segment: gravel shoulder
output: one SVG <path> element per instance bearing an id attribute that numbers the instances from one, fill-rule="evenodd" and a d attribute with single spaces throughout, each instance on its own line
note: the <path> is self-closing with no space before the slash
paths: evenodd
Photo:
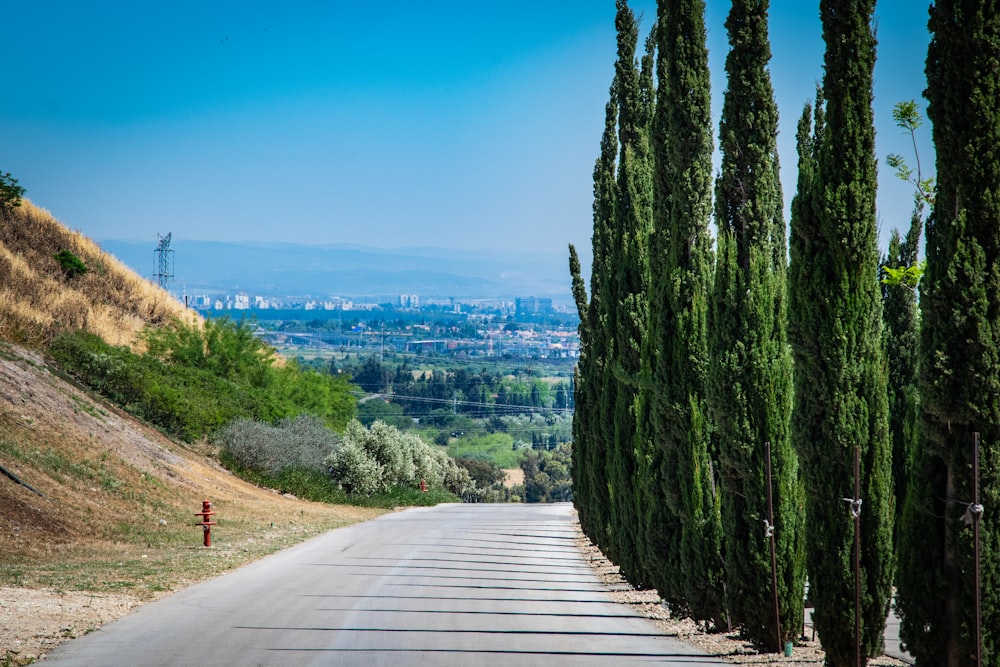
<path id="1" fill-rule="evenodd" d="M 700 648 L 710 654 L 739 665 L 778 664 L 789 666 L 814 666 L 824 664 L 825 655 L 818 640 L 810 637 L 800 639 L 791 657 L 769 653 L 762 653 L 751 643 L 740 638 L 737 632 L 710 633 L 689 619 L 673 618 L 655 590 L 635 590 L 621 575 L 618 566 L 608 560 L 598 548 L 580 531 L 579 524 L 574 523 L 578 532 L 577 545 L 601 581 L 612 589 L 611 596 L 616 602 L 627 606 L 636 613 L 651 619 L 664 635 L 675 637 Z M 871 667 L 906 667 L 907 663 L 888 656 L 881 656 L 866 663 Z"/>

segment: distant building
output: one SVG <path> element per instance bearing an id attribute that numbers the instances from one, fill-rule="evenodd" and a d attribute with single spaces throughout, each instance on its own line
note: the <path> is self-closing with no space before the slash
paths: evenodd
<path id="1" fill-rule="evenodd" d="M 545 314 L 553 312 L 552 305 L 552 298 L 547 298 L 530 297 L 526 298 L 516 298 L 516 313 L 532 315 L 541 314 Z"/>

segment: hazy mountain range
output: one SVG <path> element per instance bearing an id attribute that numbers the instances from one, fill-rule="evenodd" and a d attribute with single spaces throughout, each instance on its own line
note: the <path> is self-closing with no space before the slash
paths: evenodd
<path id="1" fill-rule="evenodd" d="M 349 245 L 316 246 L 293 244 L 265 244 L 172 240 L 173 264 L 171 291 L 194 295 L 241 291 L 268 296 L 285 296 L 394 298 L 401 294 L 415 294 L 423 298 L 479 298 L 550 297 L 557 303 L 570 304 L 572 300 L 568 267 L 568 254 L 526 252 L 462 251 L 428 247 L 388 249 Z M 157 272 L 156 242 L 109 240 L 100 242 L 101 246 L 141 275 L 153 279 Z"/>

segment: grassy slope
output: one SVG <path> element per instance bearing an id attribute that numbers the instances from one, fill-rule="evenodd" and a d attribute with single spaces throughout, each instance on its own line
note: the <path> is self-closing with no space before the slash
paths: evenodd
<path id="1" fill-rule="evenodd" d="M 325 530 L 375 516 L 380 511 L 305 502 L 250 485 L 219 467 L 207 447 L 174 442 L 62 377 L 39 350 L 60 330 L 86 329 L 117 345 L 136 346 L 142 327 L 192 315 L 164 291 L 137 276 L 87 238 L 70 231 L 45 212 L 26 202 L 9 223 L 0 224 L 0 464 L 43 495 L 0 475 L 0 586 L 46 587 L 58 590 L 123 591 L 143 600 L 231 568 Z M 212 551 L 201 548 L 201 531 L 193 525 L 203 499 L 211 499 L 218 513 Z M 91 271 L 67 280 L 53 255 L 65 248 L 80 257 Z"/>

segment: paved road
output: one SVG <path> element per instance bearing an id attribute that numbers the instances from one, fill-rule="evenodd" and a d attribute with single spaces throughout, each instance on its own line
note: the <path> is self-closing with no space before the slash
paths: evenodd
<path id="1" fill-rule="evenodd" d="M 451 505 L 409 510 L 331 532 L 216 579 L 192 586 L 56 649 L 43 664 L 61 667 L 73 665 L 359 665 L 488 667 L 494 665 L 727 665 L 682 642 L 658 635 L 651 622 L 612 602 L 574 545 L 570 505 L 554 505 Z"/>

